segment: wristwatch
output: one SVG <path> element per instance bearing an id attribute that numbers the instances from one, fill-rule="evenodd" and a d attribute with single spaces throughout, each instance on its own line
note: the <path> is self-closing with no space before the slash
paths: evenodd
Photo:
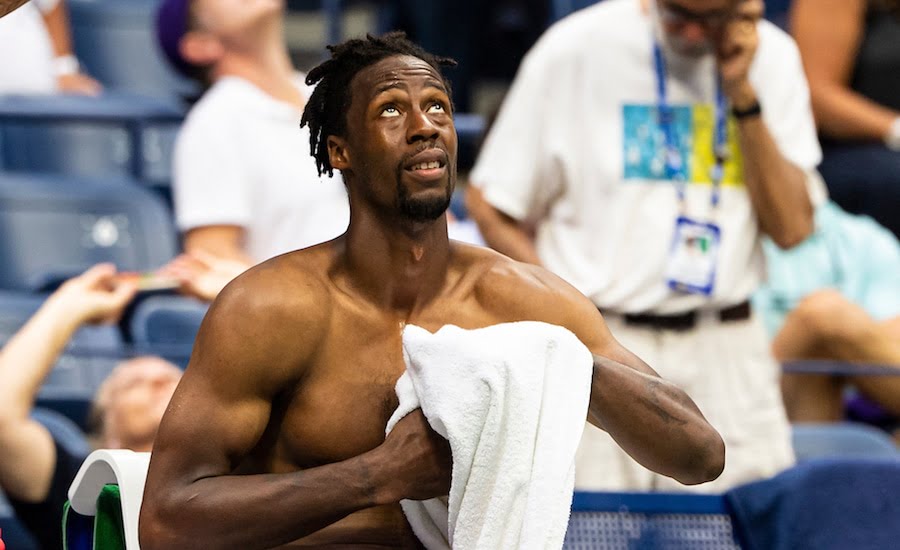
<path id="1" fill-rule="evenodd" d="M 900 117 L 894 118 L 894 120 L 887 134 L 884 139 L 885 144 L 889 150 L 900 152 Z"/>
<path id="2" fill-rule="evenodd" d="M 732 107 L 731 111 L 734 118 L 738 120 L 761 115 L 762 109 L 758 99 L 750 105 L 744 108 L 740 109 Z"/>

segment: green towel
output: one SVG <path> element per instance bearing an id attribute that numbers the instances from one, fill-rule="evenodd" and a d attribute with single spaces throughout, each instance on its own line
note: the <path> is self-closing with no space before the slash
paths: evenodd
<path id="1" fill-rule="evenodd" d="M 97 499 L 97 513 L 92 522 L 90 518 L 78 514 L 72 510 L 68 501 L 65 506 L 63 516 L 64 550 L 125 550 L 126 546 L 119 486 L 114 484 L 106 484 Z M 88 539 L 92 541 L 91 546 L 87 544 Z"/>

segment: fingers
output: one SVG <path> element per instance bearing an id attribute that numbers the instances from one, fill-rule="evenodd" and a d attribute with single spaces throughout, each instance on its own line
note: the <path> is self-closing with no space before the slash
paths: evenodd
<path id="1" fill-rule="evenodd" d="M 87 289 L 91 289 L 110 285 L 117 271 L 115 266 L 110 263 L 101 263 L 93 266 L 81 274 L 73 278 L 66 282 L 65 286 L 77 286 Z"/>

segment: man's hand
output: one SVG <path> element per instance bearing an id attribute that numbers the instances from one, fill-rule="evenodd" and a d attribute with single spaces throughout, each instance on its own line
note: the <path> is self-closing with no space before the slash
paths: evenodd
<path id="1" fill-rule="evenodd" d="M 759 43 L 757 23 L 764 13 L 764 6 L 762 0 L 742 0 L 735 9 L 735 15 L 724 27 L 715 39 L 716 55 L 724 93 L 735 108 L 742 109 L 750 107 L 757 100 L 755 92 L 749 82 L 749 71 Z"/>
<path id="2" fill-rule="evenodd" d="M 103 90 L 102 85 L 90 76 L 80 73 L 61 75 L 57 78 L 57 85 L 60 92 L 67 93 L 94 96 L 98 96 Z"/>
<path id="3" fill-rule="evenodd" d="M 396 502 L 403 499 L 416 500 L 424 500 L 449 494 L 452 469 L 452 458 L 449 442 L 431 428 L 421 410 L 417 409 L 399 421 L 383 443 L 377 450 L 385 468 L 391 475 L 387 484 L 388 502 Z"/>
<path id="4" fill-rule="evenodd" d="M 61 312 L 69 316 L 71 321 L 79 325 L 83 323 L 117 322 L 125 308 L 137 292 L 137 285 L 132 281 L 123 281 L 117 278 L 116 268 L 110 264 L 99 264 L 66 282 L 47 300 L 57 306 Z"/>

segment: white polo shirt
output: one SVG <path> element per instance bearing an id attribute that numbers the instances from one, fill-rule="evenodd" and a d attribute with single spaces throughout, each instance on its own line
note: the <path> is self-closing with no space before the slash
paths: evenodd
<path id="1" fill-rule="evenodd" d="M 724 308 L 747 299 L 760 282 L 764 269 L 759 226 L 744 185 L 735 121 L 729 120 L 730 159 L 726 164 L 720 204 L 712 219 L 722 230 L 714 293 L 711 297 L 673 292 L 666 284 L 664 274 L 679 208 L 675 184 L 665 179 L 663 133 L 656 121 L 657 94 L 651 18 L 642 12 L 638 0 L 607 0 L 564 19 L 547 31 L 527 55 L 470 176 L 491 204 L 514 218 L 537 222 L 536 249 L 544 265 L 571 283 L 606 311 L 670 314 L 698 308 Z M 797 48 L 791 38 L 767 21 L 758 22 L 760 42 L 749 76 L 758 94 L 767 127 L 785 157 L 811 174 L 810 181 L 819 183 L 813 172 L 821 157 L 809 103 L 809 95 Z M 675 110 L 675 127 L 686 168 L 686 214 L 703 219 L 710 216 L 712 148 L 716 67 L 712 56 L 691 60 L 666 51 L 668 100 Z"/>
<path id="2" fill-rule="evenodd" d="M 59 0 L 33 0 L 0 19 L 0 94 L 44 94 L 57 92 L 57 85 L 53 62 L 55 56 L 50 36 L 44 23 L 42 13 L 47 13 L 55 7 Z"/>
<path id="3" fill-rule="evenodd" d="M 338 236 L 345 231 L 349 222 L 349 206 L 346 191 L 339 174 L 332 178 L 318 176 L 314 160 L 309 154 L 309 133 L 307 128 L 300 129 L 301 114 L 294 106 L 273 98 L 249 82 L 238 77 L 226 77 L 219 80 L 191 110 L 177 139 L 174 157 L 174 199 L 177 224 L 182 231 L 209 225 L 238 225 L 246 230 L 245 250 L 255 261 L 262 261 L 282 253 L 320 243 Z M 297 85 L 308 98 L 310 91 L 299 76 Z"/>

